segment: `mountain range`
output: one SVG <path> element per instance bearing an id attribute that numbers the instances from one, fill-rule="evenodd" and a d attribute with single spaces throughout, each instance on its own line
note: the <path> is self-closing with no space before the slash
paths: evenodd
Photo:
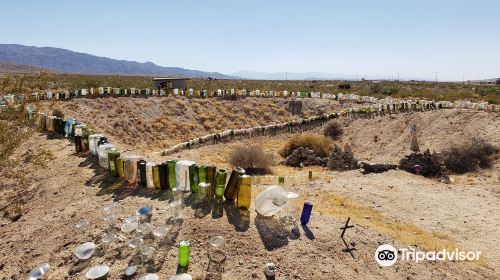
<path id="1" fill-rule="evenodd" d="M 49 47 L 37 47 L 14 44 L 0 44 L 0 61 L 4 62 L 8 62 L 20 65 L 43 68 L 59 72 L 83 74 L 92 74 L 133 75 L 158 76 L 169 76 L 192 77 L 210 77 L 220 79 L 230 79 L 234 77 L 216 72 L 207 72 L 176 67 L 167 67 L 159 66 L 151 62 L 142 63 L 134 61 L 119 60 L 103 57 L 96 56 L 89 54 L 76 52 L 65 49 Z"/>

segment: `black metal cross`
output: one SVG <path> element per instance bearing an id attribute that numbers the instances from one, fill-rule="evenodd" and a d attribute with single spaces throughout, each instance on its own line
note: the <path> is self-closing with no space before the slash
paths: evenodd
<path id="1" fill-rule="evenodd" d="M 344 235 L 347 229 L 352 228 L 355 226 L 353 225 L 348 225 L 350 220 L 350 218 L 349 216 L 344 227 L 341 227 L 342 231 L 341 238 L 346 248 L 342 251 L 346 252 L 350 253 L 350 254 L 353 259 L 355 258 L 352 252 L 353 251 L 357 249 L 353 247 L 350 247 L 346 241 L 345 242 Z"/>

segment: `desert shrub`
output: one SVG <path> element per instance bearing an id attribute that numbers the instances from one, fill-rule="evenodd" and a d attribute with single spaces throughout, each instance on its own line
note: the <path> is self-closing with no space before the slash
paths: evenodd
<path id="1" fill-rule="evenodd" d="M 10 157 L 19 146 L 27 139 L 30 134 L 31 130 L 27 127 L 27 119 L 23 106 L 17 110 L 10 109 L 9 111 L 0 113 L 0 167 L 6 165 Z"/>
<path id="2" fill-rule="evenodd" d="M 395 87 L 386 87 L 382 89 L 382 93 L 386 95 L 392 95 L 398 93 L 398 89 Z"/>
<path id="3" fill-rule="evenodd" d="M 497 148 L 483 138 L 473 137 L 460 144 L 452 143 L 448 149 L 443 152 L 445 166 L 450 170 L 456 173 L 461 174 L 475 171 L 481 168 L 491 168 L 494 157 L 498 152 L 498 148 Z"/>
<path id="4" fill-rule="evenodd" d="M 281 156 L 286 157 L 290 155 L 296 149 L 300 147 L 307 147 L 315 152 L 315 156 L 325 157 L 329 156 L 329 154 L 333 146 L 333 141 L 330 139 L 321 135 L 314 134 L 310 133 L 306 133 L 297 135 L 287 141 L 283 147 L 279 152 Z"/>
<path id="5" fill-rule="evenodd" d="M 370 91 L 373 93 L 381 93 L 382 89 L 382 86 L 378 83 L 374 83 L 370 85 Z"/>
<path id="6" fill-rule="evenodd" d="M 229 162 L 231 165 L 240 167 L 244 168 L 247 174 L 266 174 L 271 172 L 270 166 L 274 164 L 274 160 L 272 154 L 265 152 L 260 146 L 256 145 L 242 145 L 237 147 L 230 153 L 229 158 Z"/>
<path id="7" fill-rule="evenodd" d="M 342 125 L 338 120 L 331 120 L 327 122 L 323 131 L 323 135 L 332 139 L 333 140 L 338 140 L 343 134 L 344 133 Z"/>

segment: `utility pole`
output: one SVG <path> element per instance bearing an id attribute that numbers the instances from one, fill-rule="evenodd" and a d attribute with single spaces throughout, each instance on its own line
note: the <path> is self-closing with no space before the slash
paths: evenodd
<path id="1" fill-rule="evenodd" d="M 400 82 L 400 73 L 398 71 L 398 85 Z"/>

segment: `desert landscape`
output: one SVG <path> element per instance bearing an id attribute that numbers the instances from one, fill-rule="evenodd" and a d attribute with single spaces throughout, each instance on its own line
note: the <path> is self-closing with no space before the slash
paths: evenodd
<path id="1" fill-rule="evenodd" d="M 183 270 L 177 264 L 177 242 L 182 239 L 191 241 L 191 258 L 188 272 L 195 279 L 266 279 L 263 268 L 266 263 L 275 263 L 277 279 L 343 279 L 405 277 L 417 279 L 439 278 L 494 278 L 498 276 L 499 256 L 495 249 L 500 221 L 498 217 L 500 176 L 498 160 L 490 168 L 462 175 L 449 172 L 450 182 L 446 183 L 400 170 L 365 174 L 362 169 L 342 171 L 319 166 L 290 167 L 286 165 L 280 151 L 286 142 L 301 134 L 323 135 L 324 126 L 301 132 L 233 139 L 181 151 L 165 156 L 155 152 L 176 143 L 229 128 L 245 128 L 363 107 L 367 104 L 308 98 L 302 100 L 304 112 L 299 117 L 290 113 L 288 106 L 289 98 L 245 98 L 236 100 L 198 99 L 170 97 L 74 99 L 65 101 L 40 101 L 34 104 L 39 112 L 54 113 L 75 117 L 107 136 L 124 153 L 139 153 L 152 162 L 186 159 L 231 170 L 230 153 L 244 146 L 258 146 L 274 159 L 268 175 L 255 175 L 252 194 L 253 199 L 270 184 L 278 184 L 277 177 L 285 176 L 285 190 L 295 192 L 300 196 L 289 205 L 297 220 L 304 200 L 314 204 L 311 223 L 306 226 L 284 224 L 277 218 L 269 219 L 257 214 L 253 204 L 249 210 L 240 210 L 228 201 L 221 205 L 220 217 L 213 201 L 207 209 L 190 203 L 190 196 L 185 195 L 184 221 L 170 228 L 171 245 L 158 248 L 151 263 L 139 266 L 138 276 L 152 271 L 163 279 Z M 37 132 L 31 134 L 13 156 L 19 163 L 14 169 L 29 174 L 20 189 L 18 177 L 8 176 L 2 189 L 3 220 L 1 230 L 5 240 L 2 245 L 2 273 L 5 279 L 21 277 L 39 263 L 47 260 L 51 265 L 51 279 L 81 279 L 90 266 L 104 264 L 112 267 L 107 278 L 119 280 L 130 263 L 140 263 L 136 256 L 111 257 L 99 250 L 90 261 L 78 261 L 72 253 L 78 244 L 89 240 L 99 244 L 106 231 L 102 212 L 105 205 L 116 201 L 120 220 L 132 214 L 142 205 L 153 205 L 152 225 L 165 224 L 172 214 L 169 204 L 173 199 L 171 192 L 139 187 L 129 188 L 126 182 L 111 177 L 95 158 L 85 153 L 75 153 L 74 143 L 54 133 Z M 340 117 L 343 134 L 332 142 L 342 148 L 347 143 L 358 161 L 397 164 L 402 157 L 411 153 L 412 125 L 418 125 L 417 135 L 420 148 L 440 152 L 452 145 L 458 145 L 471 137 L 469 130 L 498 147 L 499 113 L 465 109 L 442 109 L 425 112 L 406 112 L 376 116 L 369 118 Z M 373 260 L 373 253 L 377 246 L 384 243 L 434 250 L 456 248 L 482 251 L 481 261 L 404 263 L 381 269 Z M 226 241 L 226 260 L 221 264 L 210 263 L 206 241 L 213 235 L 222 235 Z M 355 249 L 351 258 L 340 238 L 341 228 L 348 217 L 355 228 L 347 232 L 347 239 Z M 83 219 L 89 222 L 89 229 L 83 234 L 75 232 L 75 225 Z M 20 160 L 29 152 L 42 158 L 43 164 Z M 312 180 L 294 180 L 295 175 L 313 173 Z M 304 260 L 311 264 L 303 266 Z"/>
<path id="2" fill-rule="evenodd" d="M 287 1 L 52 1 L 18 1 L 0 2 L 0 133 L 0 280 L 194 280 L 355 280 L 500 279 L 500 72 L 499 1 Z"/>

